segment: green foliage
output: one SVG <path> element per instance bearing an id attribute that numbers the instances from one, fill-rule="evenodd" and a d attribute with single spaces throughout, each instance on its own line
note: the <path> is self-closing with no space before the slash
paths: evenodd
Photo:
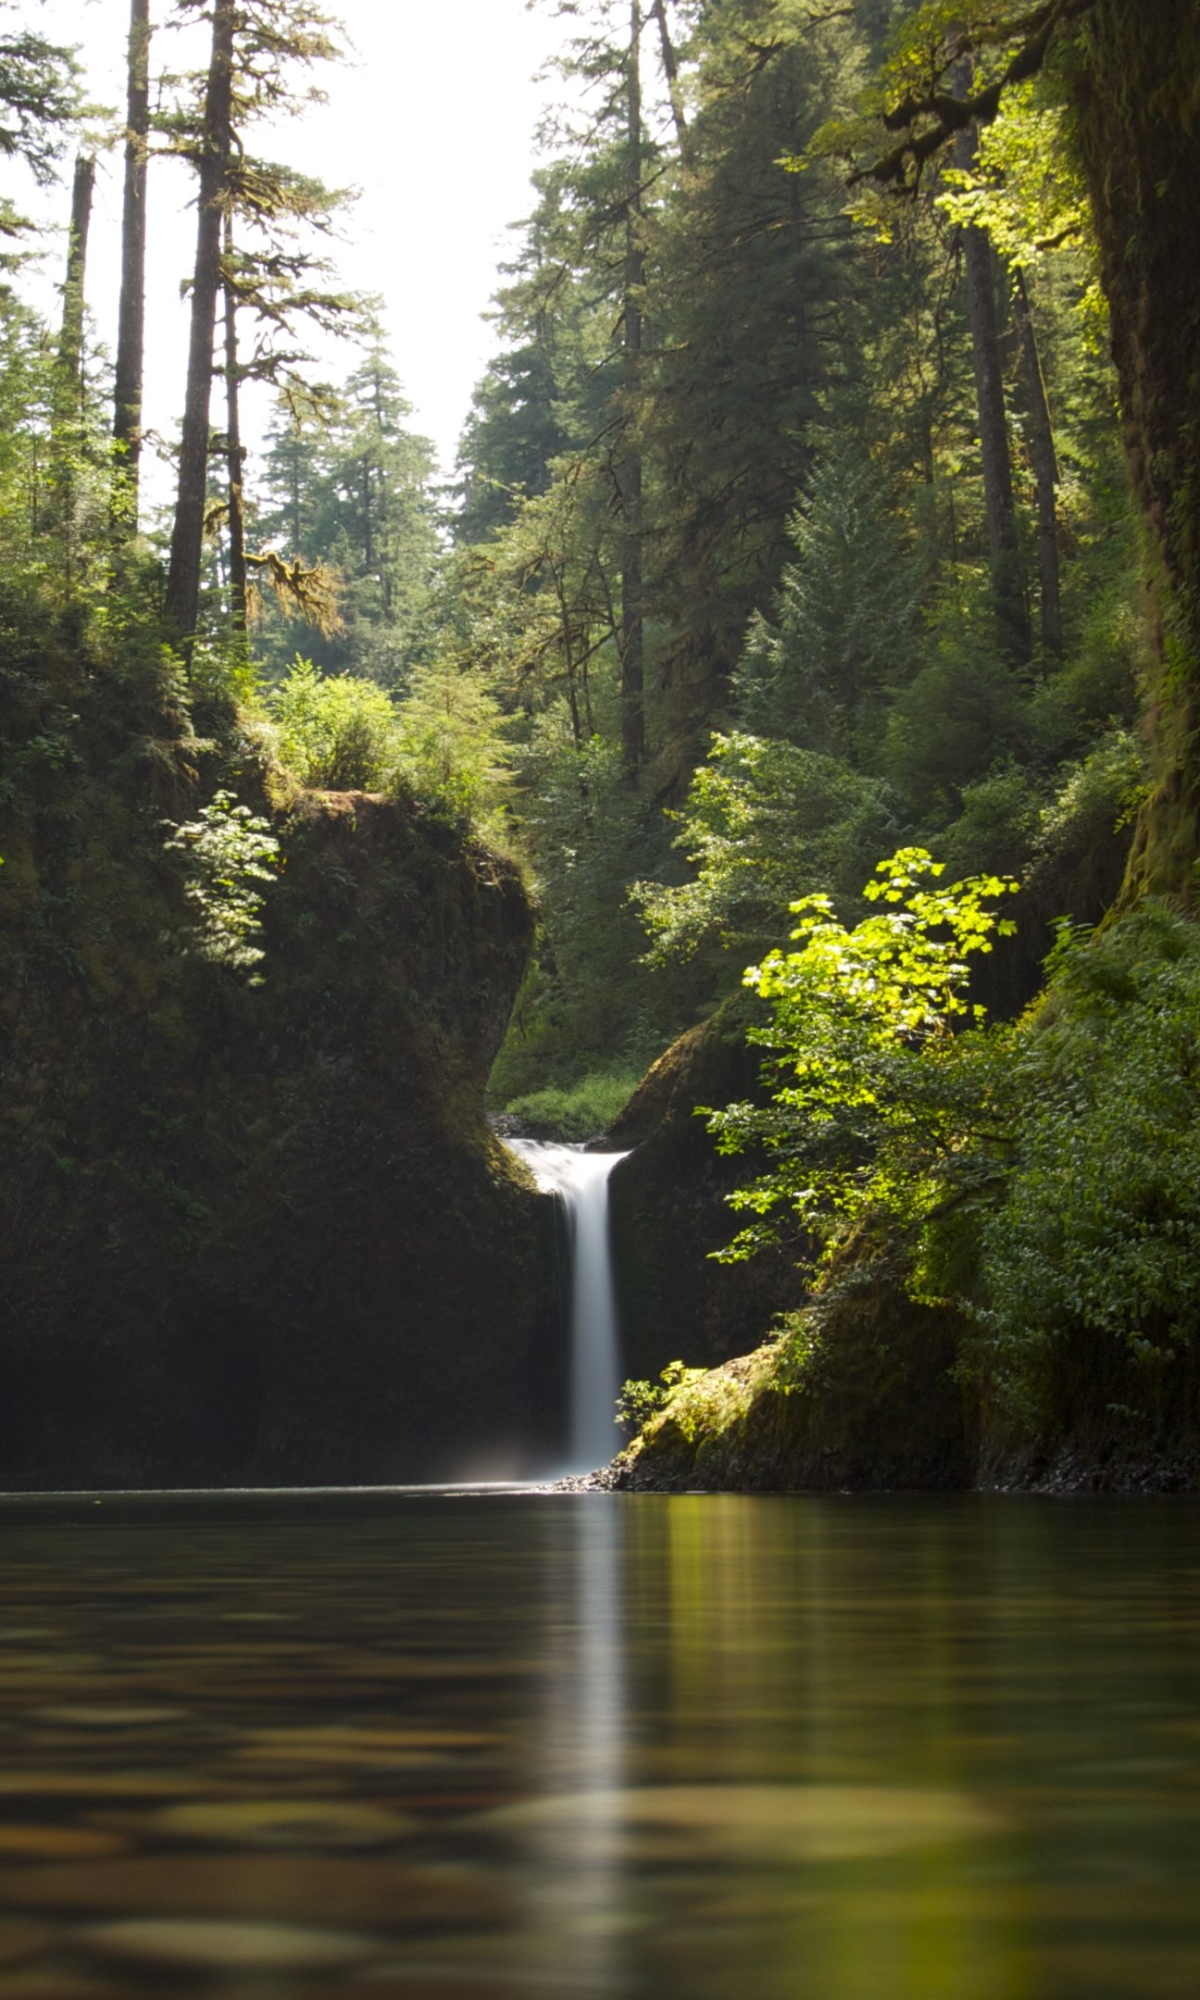
<path id="1" fill-rule="evenodd" d="M 301 784 L 311 788 L 335 790 L 381 790 L 388 784 L 395 770 L 398 752 L 397 717 L 392 699 L 374 682 L 347 674 L 325 679 L 311 661 L 297 658 L 285 680 L 271 693 L 269 708 L 277 726 L 280 757 Z"/>
<path id="2" fill-rule="evenodd" d="M 598 732 L 577 744 L 569 706 L 561 701 L 547 708 L 534 725 L 531 742 L 516 754 L 521 788 L 522 843 L 531 855 L 542 920 L 537 958 L 518 1005 L 492 1084 L 504 1100 L 548 1084 L 569 1087 L 590 1070 L 652 1060 L 670 1038 L 654 1018 L 656 997 L 649 972 L 639 964 L 644 939 L 625 898 L 629 879 L 647 865 L 648 848 L 643 817 L 625 776 L 619 742 Z"/>
<path id="3" fill-rule="evenodd" d="M 641 1068 L 628 1067 L 589 1073 L 573 1085 L 560 1088 L 547 1088 L 510 1099 L 503 1109 L 519 1121 L 522 1129 L 533 1137 L 555 1139 L 570 1143 L 584 1143 L 601 1135 L 629 1101 L 641 1078 Z"/>
<path id="4" fill-rule="evenodd" d="M 1019 1414 L 1036 1416 L 1052 1350 L 1066 1338 L 1121 1344 L 1145 1362 L 1161 1362 L 1200 1328 L 1200 927 L 1164 904 L 1147 902 L 1095 938 L 1065 930 L 1056 959 L 1050 1000 L 1034 1029 L 1014 1045 L 1012 1092 L 1020 1110 L 1004 1205 L 983 1222 L 979 1359 L 1004 1403 Z"/>
<path id="5" fill-rule="evenodd" d="M 997 649 L 991 610 L 983 577 L 960 576 L 957 587 L 944 593 L 931 622 L 923 666 L 890 707 L 880 761 L 885 774 L 919 817 L 948 818 L 955 812 L 963 787 L 984 777 L 995 762 L 1007 754 L 1028 762 L 1028 730 L 1022 684 Z"/>
<path id="6" fill-rule="evenodd" d="M 952 876 L 964 876 L 989 867 L 1015 875 L 1025 867 L 1040 829 L 1039 792 L 1028 771 L 1010 759 L 996 765 L 987 776 L 963 787 L 960 812 L 939 844 L 939 854 Z"/>
<path id="7" fill-rule="evenodd" d="M 754 732 L 788 738 L 807 749 L 843 757 L 854 766 L 871 763 L 888 697 L 909 680 L 914 659 L 914 619 L 923 581 L 920 564 L 906 553 L 881 486 L 881 473 L 852 436 L 834 440 L 811 478 L 804 500 L 788 526 L 796 558 L 785 567 L 772 622 L 755 618 L 733 683 L 741 717 Z"/>
<path id="8" fill-rule="evenodd" d="M 265 959 L 260 942 L 265 894 L 257 885 L 273 881 L 281 868 L 280 846 L 267 821 L 236 802 L 233 794 L 220 789 L 194 820 L 174 827 L 163 849 L 184 856 L 187 872 L 185 893 L 195 913 L 196 927 L 192 949 L 198 957 L 236 973 L 251 971 Z M 253 972 L 249 984 L 261 984 L 261 975 Z"/>
<path id="9" fill-rule="evenodd" d="M 616 1405 L 617 1421 L 630 1437 L 642 1432 L 650 1421 L 665 1411 L 678 1391 L 694 1389 L 704 1378 L 707 1370 L 689 1367 L 680 1360 L 669 1362 L 661 1372 L 657 1382 L 628 1379 L 623 1384 Z"/>
<path id="10" fill-rule="evenodd" d="M 651 938 L 650 961 L 655 964 L 693 957 L 704 945 L 746 952 L 778 934 L 797 888 L 852 893 L 894 829 L 893 808 L 883 785 L 855 773 L 835 758 L 788 742 L 736 731 L 714 737 L 707 762 L 696 771 L 685 807 L 674 816 L 681 828 L 675 842 L 696 874 L 680 886 L 641 881 L 630 892 Z"/>
<path id="11" fill-rule="evenodd" d="M 1087 757 L 1063 771 L 1054 797 L 1041 811 L 1034 851 L 1036 857 L 1062 846 L 1071 829 L 1081 829 L 1097 838 L 1131 824 L 1149 786 L 1145 746 L 1125 730 L 1117 730 L 1104 737 Z"/>
<path id="12" fill-rule="evenodd" d="M 435 618 L 433 592 L 440 551 L 431 491 L 432 446 L 407 428 L 411 412 L 393 368 L 379 340 L 337 393 L 326 391 L 315 405 L 291 397 L 280 401 L 268 442 L 264 480 L 257 496 L 256 535 L 295 559 L 324 564 L 337 577 L 339 618 L 325 635 L 306 632 L 278 606 L 267 605 L 255 633 L 255 645 L 272 677 L 285 671 L 297 647 L 312 655 L 327 674 L 347 671 L 398 690 L 430 656 Z"/>
<path id="13" fill-rule="evenodd" d="M 815 895 L 795 904 L 797 952 L 775 951 L 745 973 L 745 983 L 772 1006 L 771 1022 L 750 1036 L 770 1052 L 765 1072 L 772 1085 L 769 1105 L 738 1104 L 708 1115 L 720 1151 L 733 1155 L 760 1144 L 772 1158 L 768 1171 L 732 1197 L 733 1206 L 757 1218 L 723 1255 L 749 1256 L 784 1223 L 819 1243 L 834 1244 L 864 1220 L 881 1216 L 914 1246 L 931 1223 L 978 1195 L 997 1174 L 987 1141 L 1003 1091 L 1002 1038 L 982 1034 L 982 1010 L 964 997 L 972 957 L 991 950 L 993 937 L 1013 930 L 987 907 L 1015 883 L 981 876 L 946 888 L 924 885 L 944 872 L 926 851 L 904 848 L 879 867 L 863 895 L 885 907 L 849 930 L 835 918 L 829 898 Z"/>
<path id="14" fill-rule="evenodd" d="M 44 37 L 20 27 L 0 37 L 0 153 L 6 160 L 22 159 L 40 184 L 50 183 L 63 149 L 65 133 L 81 113 L 79 66 L 72 50 L 48 42 Z M 0 231 L 10 235 L 27 226 L 6 201 L 0 207 Z M 5 0 L 4 13 L 12 12 L 10 0 Z"/>
<path id="15" fill-rule="evenodd" d="M 469 817 L 484 817 L 498 806 L 509 781 L 510 746 L 504 739 L 501 709 L 482 677 L 443 658 L 412 672 L 407 693 L 397 708 L 399 767 L 419 795 L 440 801 L 456 813 Z"/>
<path id="16" fill-rule="evenodd" d="M 938 205 L 956 226 L 985 228 L 997 252 L 1010 268 L 1024 268 L 1037 263 L 1046 243 L 1084 245 L 1094 265 L 1095 251 L 1089 205 L 1080 167 L 1070 140 L 1066 106 L 1048 99 L 1043 85 L 1036 81 L 1007 91 L 999 117 L 980 134 L 977 156 L 969 170 L 945 167 Z M 1088 309 L 1095 310 L 1094 280 L 1082 293 Z"/>

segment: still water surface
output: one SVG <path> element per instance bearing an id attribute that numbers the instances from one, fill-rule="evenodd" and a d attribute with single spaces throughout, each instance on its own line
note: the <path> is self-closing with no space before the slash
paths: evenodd
<path id="1" fill-rule="evenodd" d="M 1192 2000 L 1200 1990 L 1200 1511 L 1190 1504 L 510 1495 L 284 1503 L 0 1503 L 0 2000 L 206 1994 L 269 2000 L 600 2000 L 609 1994 L 696 2000 Z"/>

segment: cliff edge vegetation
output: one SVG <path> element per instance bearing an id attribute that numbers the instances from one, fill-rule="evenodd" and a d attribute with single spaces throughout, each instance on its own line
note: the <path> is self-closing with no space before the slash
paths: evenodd
<path id="1" fill-rule="evenodd" d="M 400 780 L 387 793 L 304 791 L 280 768 L 236 705 L 197 693 L 148 620 L 115 631 L 33 597 L 4 605 L 0 715 L 5 790 L 0 805 L 0 1273 L 0 1479 L 11 1485 L 373 1482 L 516 1468 L 555 1418 L 546 1405 L 546 1239 L 540 1207 L 485 1124 L 482 1093 L 531 945 L 532 913 L 515 866 L 486 847 L 444 801 L 422 801 Z"/>

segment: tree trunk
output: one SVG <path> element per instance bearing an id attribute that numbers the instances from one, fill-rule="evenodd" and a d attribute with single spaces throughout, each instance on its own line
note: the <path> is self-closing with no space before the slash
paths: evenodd
<path id="1" fill-rule="evenodd" d="M 650 13 L 657 23 L 659 31 L 662 65 L 680 156 L 685 166 L 690 165 L 690 138 L 679 80 L 677 55 L 672 41 L 667 17 L 665 0 L 652 0 Z"/>
<path id="2" fill-rule="evenodd" d="M 371 480 L 371 462 L 369 454 L 364 454 L 362 462 L 362 491 L 364 547 L 364 564 L 368 574 L 373 567 L 375 558 L 373 490 Z"/>
<path id="3" fill-rule="evenodd" d="M 976 393 L 994 603 L 1001 650 L 1017 666 L 1029 662 L 1031 639 L 1020 560 L 1017 521 L 996 304 L 994 259 L 987 231 L 969 226 L 962 231 L 967 291 L 967 302 Z M 962 171 L 970 171 L 977 149 L 977 133 L 969 127 L 955 139 L 955 163 Z M 960 66 L 959 91 L 970 90 L 970 70 L 966 64 Z"/>
<path id="4" fill-rule="evenodd" d="M 75 164 L 62 314 L 54 383 L 52 434 L 54 455 L 53 512 L 70 546 L 74 513 L 77 461 L 83 444 L 83 344 L 87 251 L 95 177 L 95 159 L 80 153 Z"/>
<path id="5" fill-rule="evenodd" d="M 80 407 L 82 376 L 85 289 L 88 242 L 95 180 L 95 160 L 81 153 L 75 163 L 66 273 L 58 356 L 58 365 L 63 407 L 70 423 L 76 418 Z"/>
<path id="6" fill-rule="evenodd" d="M 149 121 L 149 54 L 151 34 L 148 0 L 132 0 L 128 49 L 127 115 L 122 233 L 122 263 L 114 394 L 114 441 L 118 458 L 114 516 L 130 535 L 137 535 L 142 428 Z"/>
<path id="7" fill-rule="evenodd" d="M 641 0 L 631 0 L 629 45 L 626 80 L 627 138 L 623 320 L 623 396 L 625 428 L 621 472 L 622 540 L 621 682 L 623 755 L 627 772 L 634 779 L 643 763 L 645 750 L 644 678 L 643 473 L 641 445 L 638 434 L 642 364 L 645 258 L 642 240 L 642 158 L 643 148 L 640 57 L 642 23 Z"/>
<path id="8" fill-rule="evenodd" d="M 302 552 L 302 501 L 300 460 L 301 442 L 299 428 L 293 417 L 292 442 L 290 465 L 290 497 L 292 536 L 292 555 L 298 558 Z"/>
<path id="9" fill-rule="evenodd" d="M 1027 388 L 1030 422 L 1030 447 L 1036 483 L 1037 499 L 1041 632 L 1043 647 L 1050 656 L 1061 659 L 1063 651 L 1057 501 L 1059 473 L 1049 401 L 1024 273 L 1018 267 L 1015 273 L 1013 299 Z"/>
<path id="10" fill-rule="evenodd" d="M 245 458 L 240 429 L 240 378 L 238 357 L 236 291 L 233 274 L 234 249 L 231 217 L 227 212 L 224 219 L 224 253 L 225 259 L 224 304 L 227 475 L 228 481 L 230 606 L 232 630 L 243 637 L 248 631 L 248 603 L 243 475 Z"/>
<path id="11" fill-rule="evenodd" d="M 1140 817 L 1122 901 L 1144 893 L 1168 893 L 1196 901 L 1196 865 L 1200 852 L 1200 376 L 1200 201 L 1200 125 L 1193 112 L 1200 93 L 1200 37 L 1194 0 L 1102 0 L 1076 36 L 1078 58 L 1073 65 L 1076 128 L 1101 250 L 1103 284 L 1109 302 L 1128 461 L 1161 568 L 1156 585 L 1161 633 L 1160 668 L 1151 716 L 1158 782 Z"/>
<path id="12" fill-rule="evenodd" d="M 207 84 L 199 176 L 197 243 L 191 302 L 191 319 L 186 397 L 181 439 L 177 495 L 165 605 L 167 622 L 189 658 L 198 616 L 206 493 L 216 305 L 220 286 L 221 230 L 231 144 L 232 80 L 235 14 L 234 0 L 215 0 L 211 58 Z"/>

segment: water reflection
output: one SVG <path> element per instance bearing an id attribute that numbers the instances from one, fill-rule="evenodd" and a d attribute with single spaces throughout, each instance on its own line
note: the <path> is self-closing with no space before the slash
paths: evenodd
<path id="1" fill-rule="evenodd" d="M 1200 1991 L 1200 1637 L 1198 1513 L 1189 1503 L 1068 1506 L 1013 1502 L 794 1501 L 590 1496 L 395 1499 L 381 1509 L 246 1506 L 234 1514 L 6 1510 L 0 1557 L 0 2000 L 160 1994 L 468 2000 L 644 1994 L 689 2000 L 1169 2000 Z"/>

